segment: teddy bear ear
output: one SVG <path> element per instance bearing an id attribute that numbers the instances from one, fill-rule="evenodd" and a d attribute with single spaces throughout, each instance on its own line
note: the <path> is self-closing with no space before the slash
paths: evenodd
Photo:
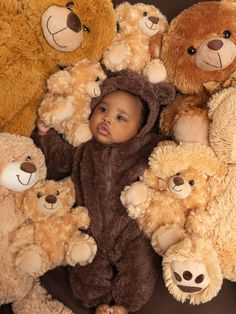
<path id="1" fill-rule="evenodd" d="M 209 109 L 208 111 L 208 115 L 210 119 L 213 119 L 213 117 L 216 111 L 224 101 L 230 97 L 235 94 L 235 88 L 233 87 L 229 87 L 231 88 L 224 89 L 217 93 L 215 93 L 209 101 L 207 105 Z"/>
<path id="2" fill-rule="evenodd" d="M 69 194 L 74 196 L 75 195 L 75 191 L 74 184 L 71 179 L 72 178 L 68 177 L 64 179 L 60 182 L 63 189 L 66 193 L 70 193 Z"/>
<path id="3" fill-rule="evenodd" d="M 162 82 L 154 85 L 154 89 L 155 93 L 160 105 L 165 105 L 170 104 L 174 100 L 176 95 L 176 91 L 174 87 L 169 83 Z"/>

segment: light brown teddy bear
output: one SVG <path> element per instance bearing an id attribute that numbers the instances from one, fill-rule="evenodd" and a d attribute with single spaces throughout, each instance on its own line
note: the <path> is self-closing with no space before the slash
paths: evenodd
<path id="1" fill-rule="evenodd" d="M 111 0 L 81 0 L 77 1 L 57 0 L 25 0 L 17 1 L 1 0 L 0 5 L 1 52 L 0 65 L 1 70 L 0 81 L 1 88 L 0 93 L 0 131 L 4 131 L 29 136 L 33 130 L 38 106 L 46 90 L 46 79 L 60 68 L 69 64 L 73 64 L 81 58 L 87 58 L 93 61 L 98 61 L 102 56 L 104 50 L 112 41 L 116 33 L 116 23 L 115 12 Z"/>
<path id="2" fill-rule="evenodd" d="M 47 81 L 48 91 L 40 105 L 39 110 L 39 115 L 41 119 L 47 126 L 55 128 L 58 132 L 62 134 L 67 141 L 74 146 L 78 146 L 82 143 L 88 141 L 92 136 L 90 131 L 88 122 L 91 111 L 90 106 L 90 102 L 92 98 L 100 96 L 101 92 L 99 87 L 106 77 L 99 63 L 90 61 L 86 59 L 82 59 L 75 64 L 72 68 L 66 69 L 57 72 L 51 76 Z"/>
<path id="3" fill-rule="evenodd" d="M 163 255 L 171 245 L 181 240 L 186 236 L 185 227 L 186 220 L 190 212 L 200 211 L 204 211 L 212 197 L 212 193 L 210 189 L 210 178 L 217 174 L 222 165 L 216 157 L 211 149 L 203 145 L 196 143 L 183 143 L 177 146 L 173 143 L 157 146 L 154 150 L 149 159 L 149 167 L 140 179 L 141 180 L 125 188 L 121 195 L 121 199 L 123 204 L 127 209 L 130 216 L 136 220 L 139 226 L 151 240 L 153 247 L 158 254 Z"/>
<path id="4" fill-rule="evenodd" d="M 96 253 L 97 248 L 94 239 L 86 234 L 80 231 L 80 229 L 87 229 L 90 222 L 87 209 L 83 207 L 72 208 L 75 201 L 75 192 L 73 182 L 69 179 L 65 179 L 61 181 L 45 180 L 39 182 L 31 189 L 24 193 L 22 207 L 21 209 L 26 220 L 25 224 L 16 230 L 12 236 L 12 246 L 16 252 L 16 265 L 26 272 L 38 276 L 55 267 L 61 265 L 69 265 L 73 266 L 78 263 L 82 266 L 91 263 Z"/>
<path id="5" fill-rule="evenodd" d="M 166 17 L 161 13 L 159 9 L 152 5 L 146 5 L 142 3 L 139 3 L 132 5 L 128 2 L 124 2 L 116 7 L 116 11 L 118 30 L 116 37 L 110 46 L 108 46 L 103 55 L 103 63 L 105 64 L 106 68 L 112 71 L 119 71 L 125 69 L 130 69 L 143 74 L 148 77 L 149 81 L 153 83 L 157 83 L 166 79 L 166 70 L 161 60 L 158 58 L 161 44 L 161 40 L 163 33 L 168 29 L 168 23 Z M 155 35 L 158 36 L 158 47 L 156 50 L 156 54 L 155 59 L 151 60 L 151 57 L 149 49 L 149 42 L 151 37 Z"/>
<path id="6" fill-rule="evenodd" d="M 0 304 L 17 301 L 26 295 L 33 285 L 33 279 L 29 276 L 15 267 L 14 255 L 10 248 L 10 234 L 23 223 L 25 219 L 20 210 L 23 192 L 31 188 L 37 181 L 45 178 L 46 174 L 46 168 L 43 154 L 33 143 L 32 139 L 7 133 L 0 133 L 0 154 L 1 158 L 0 167 L 0 199 L 1 203 L 0 220 L 0 265 L 1 269 L 0 278 Z"/>
<path id="7" fill-rule="evenodd" d="M 160 129 L 164 134 L 172 136 L 178 141 L 193 141 L 208 144 L 208 126 L 207 103 L 211 95 L 223 88 L 236 85 L 236 25 L 235 21 L 236 11 L 235 1 L 231 0 L 223 1 L 203 1 L 195 4 L 182 12 L 171 21 L 169 29 L 163 36 L 162 47 L 160 57 L 166 66 L 168 79 L 177 89 L 180 93 L 179 97 L 171 104 L 164 109 L 160 118 Z M 155 38 L 153 38 L 152 47 L 155 46 Z"/>
<path id="8" fill-rule="evenodd" d="M 188 237 L 184 240 L 173 246 L 167 252 L 163 260 L 165 282 L 169 290 L 177 300 L 183 301 L 188 300 L 192 303 L 197 304 L 206 302 L 210 300 L 219 292 L 224 278 L 229 280 L 236 281 L 236 269 L 235 265 L 236 257 L 236 169 L 235 165 L 236 159 L 236 143 L 235 139 L 236 129 L 235 123 L 236 113 L 235 101 L 236 97 L 236 89 L 231 87 L 223 90 L 213 96 L 208 105 L 209 109 L 210 127 L 209 137 L 211 146 L 220 160 L 226 163 L 227 172 L 222 176 L 218 176 L 212 183 L 212 190 L 218 185 L 220 188 L 221 192 L 208 206 L 206 210 L 202 212 L 198 211 L 188 217 L 185 227 Z"/>

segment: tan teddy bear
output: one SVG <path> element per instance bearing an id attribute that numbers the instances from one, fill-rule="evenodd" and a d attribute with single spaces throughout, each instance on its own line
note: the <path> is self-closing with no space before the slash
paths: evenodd
<path id="1" fill-rule="evenodd" d="M 73 266 L 78 263 L 82 266 L 91 263 L 96 253 L 96 245 L 94 239 L 79 230 L 88 228 L 90 221 L 88 214 L 87 209 L 83 207 L 72 208 L 75 201 L 75 192 L 73 182 L 69 179 L 65 179 L 61 181 L 40 181 L 31 189 L 24 193 L 22 207 L 23 216 L 28 220 L 12 235 L 12 246 L 16 251 L 16 263 L 24 272 L 39 276 L 48 270 L 60 265 L 64 265 L 68 264 Z"/>
<path id="2" fill-rule="evenodd" d="M 61 132 L 67 141 L 74 146 L 78 146 L 82 143 L 88 141 L 91 137 L 88 120 L 91 112 L 90 106 L 90 102 L 92 98 L 100 96 L 101 92 L 99 87 L 106 77 L 100 64 L 86 59 L 82 59 L 76 63 L 73 67 L 54 73 L 47 81 L 48 91 L 40 105 L 39 110 L 39 115 L 42 121 L 48 126 L 55 128 L 60 134 Z"/>
<path id="3" fill-rule="evenodd" d="M 236 143 L 235 139 L 236 129 L 235 125 L 236 111 L 235 103 L 236 95 L 236 89 L 232 87 L 223 90 L 213 96 L 208 104 L 209 110 L 210 125 L 209 138 L 211 146 L 220 160 L 226 163 L 227 170 L 225 175 L 216 177 L 212 184 L 212 191 L 217 184 L 222 191 L 210 203 L 204 212 L 198 211 L 188 217 L 185 227 L 188 237 L 170 248 L 165 255 L 163 261 L 165 282 L 171 294 L 178 300 L 184 301 L 188 300 L 192 303 L 197 304 L 206 302 L 212 299 L 219 292 L 224 278 L 229 280 L 236 281 L 236 269 L 235 265 L 236 257 L 236 169 L 235 165 L 236 157 Z"/>
<path id="4" fill-rule="evenodd" d="M 221 164 L 211 149 L 200 144 L 182 144 L 177 146 L 173 143 L 157 146 L 154 150 L 149 159 L 149 167 L 144 173 L 140 180 L 125 189 L 120 196 L 123 204 L 127 209 L 130 216 L 136 220 L 139 226 L 151 240 L 153 248 L 160 254 L 163 255 L 171 245 L 186 237 L 184 228 L 187 217 L 191 211 L 204 211 L 212 196 L 211 195 L 209 181 L 219 170 Z"/>
<path id="5" fill-rule="evenodd" d="M 146 75 L 151 83 L 157 83 L 166 79 L 166 71 L 165 67 L 159 58 L 160 46 L 161 38 L 163 34 L 167 29 L 168 25 L 166 17 L 161 13 L 159 9 L 152 5 L 146 5 L 142 3 L 139 3 L 132 5 L 128 2 L 124 2 L 116 7 L 116 12 L 118 28 L 117 34 L 113 42 L 108 46 L 103 55 L 103 63 L 105 64 L 106 68 L 112 71 L 119 71 L 125 69 L 130 69 Z M 151 37 L 155 35 L 156 33 L 159 39 L 159 45 L 156 51 L 155 59 L 151 60 L 151 57 L 149 49 L 149 42 Z"/>
<path id="6" fill-rule="evenodd" d="M 160 57 L 163 61 L 166 67 L 169 81 L 174 85 L 179 92 L 179 97 L 171 104 L 163 110 L 160 119 L 160 128 L 162 132 L 167 135 L 172 136 L 178 141 L 195 141 L 209 145 L 208 134 L 208 125 L 209 121 L 207 111 L 207 103 L 212 94 L 224 88 L 236 85 L 236 25 L 235 21 L 236 11 L 235 1 L 231 0 L 226 1 L 222 0 L 220 1 L 202 1 L 191 6 L 182 12 L 171 21 L 169 28 L 163 37 L 162 46 Z M 155 46 L 155 38 L 153 37 L 152 47 Z"/>

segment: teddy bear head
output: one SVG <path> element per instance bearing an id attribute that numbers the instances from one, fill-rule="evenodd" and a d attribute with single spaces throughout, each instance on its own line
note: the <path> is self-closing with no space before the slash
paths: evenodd
<path id="1" fill-rule="evenodd" d="M 161 58 L 166 66 L 169 80 L 183 93 L 188 94 L 195 94 L 203 91 L 205 87 L 207 90 L 217 83 L 224 83 L 232 74 L 236 69 L 236 25 L 235 21 L 236 11 L 236 6 L 234 1 L 225 1 L 206 1 L 195 4 L 182 12 L 176 17 L 172 21 L 168 30 L 164 35 L 161 53 Z"/>
<path id="2" fill-rule="evenodd" d="M 174 198 L 181 200 L 185 207 L 195 209 L 206 205 L 209 198 L 210 189 L 209 182 L 209 178 L 222 173 L 224 170 L 224 166 L 216 156 L 210 147 L 196 143 L 182 143 L 179 145 L 168 144 L 155 148 L 149 159 L 149 164 L 151 172 L 162 182 L 162 190 L 165 185 L 165 189 L 169 191 Z"/>
<path id="3" fill-rule="evenodd" d="M 124 2 L 116 7 L 117 22 L 118 28 L 118 32 L 122 34 L 142 34 L 143 37 L 149 37 L 153 36 L 158 33 L 162 33 L 166 31 L 168 24 L 166 17 L 161 13 L 159 9 L 152 5 L 147 5 L 142 3 L 138 3 L 133 5 L 127 2 Z"/>
<path id="4" fill-rule="evenodd" d="M 235 104 L 236 100 L 236 88 L 231 87 L 222 90 L 214 95 L 210 100 L 208 104 L 209 109 L 208 114 L 210 119 L 209 138 L 210 144 L 212 148 L 220 159 L 230 164 L 236 164 L 236 127 L 235 123 L 236 119 L 236 108 Z"/>
<path id="5" fill-rule="evenodd" d="M 38 180 L 43 180 L 46 176 L 46 169 L 45 162 L 43 154 L 40 149 L 35 146 L 32 139 L 25 137 L 4 132 L 0 134 L 1 158 L 0 165 L 0 184 L 1 188 L 16 192 L 22 192 L 31 188 Z"/>
<path id="6" fill-rule="evenodd" d="M 28 0 L 21 0 L 21 13 L 26 17 L 27 22 L 35 33 L 46 57 L 54 60 L 59 64 L 68 64 L 73 63 L 80 58 L 85 57 L 95 61 L 99 60 L 105 47 L 111 42 L 116 32 L 116 22 L 115 13 L 111 0 L 76 0 L 72 1 L 64 0 L 57 0 L 53 1 L 49 0 L 36 1 Z"/>
<path id="7" fill-rule="evenodd" d="M 48 217 L 55 216 L 63 216 L 67 212 L 69 212 L 74 204 L 75 200 L 75 192 L 73 182 L 69 179 L 65 179 L 60 181 L 46 180 L 42 180 L 37 183 L 33 188 L 25 192 L 23 198 L 23 213 L 25 217 L 34 221 L 39 221 L 44 220 Z"/>

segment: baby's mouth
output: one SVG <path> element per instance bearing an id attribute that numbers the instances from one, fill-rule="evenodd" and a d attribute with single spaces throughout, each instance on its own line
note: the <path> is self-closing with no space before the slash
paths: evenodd
<path id="1" fill-rule="evenodd" d="M 104 135 L 109 135 L 110 133 L 108 127 L 104 124 L 99 124 L 97 130 L 99 134 Z"/>

